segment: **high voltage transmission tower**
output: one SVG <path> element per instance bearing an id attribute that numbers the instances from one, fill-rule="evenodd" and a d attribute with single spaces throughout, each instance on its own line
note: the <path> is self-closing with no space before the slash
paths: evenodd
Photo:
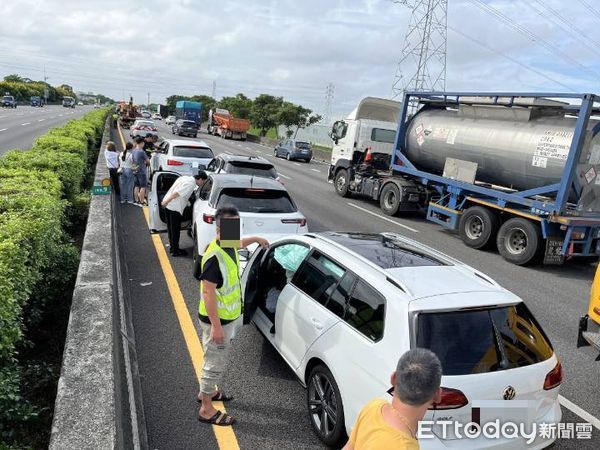
<path id="1" fill-rule="evenodd" d="M 401 96 L 404 91 L 409 90 L 424 91 L 445 90 L 446 72 L 447 24 L 447 0 L 392 0 L 396 3 L 408 6 L 412 12 L 401 55 L 397 67 L 392 87 L 392 99 Z"/>
<path id="2" fill-rule="evenodd" d="M 327 124 L 331 121 L 332 117 L 332 107 L 334 95 L 334 91 L 335 87 L 333 83 L 329 82 L 326 87 L 325 108 L 324 115 L 322 119 L 323 123 Z"/>

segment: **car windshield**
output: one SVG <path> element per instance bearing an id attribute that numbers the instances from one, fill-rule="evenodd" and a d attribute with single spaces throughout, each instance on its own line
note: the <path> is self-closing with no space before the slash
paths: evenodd
<path id="1" fill-rule="evenodd" d="M 417 347 L 429 348 L 440 358 L 444 375 L 463 375 L 492 372 L 527 366 L 544 361 L 552 356 L 553 349 L 547 337 L 523 302 L 512 306 L 473 309 L 445 312 L 419 313 L 417 321 Z"/>
<path id="2" fill-rule="evenodd" d="M 296 142 L 295 145 L 296 148 L 301 149 L 310 149 L 311 147 L 309 143 L 305 142 Z"/>
<path id="3" fill-rule="evenodd" d="M 247 162 L 242 162 L 232 161 L 234 162 L 229 162 L 226 171 L 229 174 L 233 174 L 252 175 L 266 178 L 270 178 L 274 179 L 278 177 L 276 170 L 272 165 L 266 164 L 262 164 Z"/>
<path id="4" fill-rule="evenodd" d="M 222 190 L 217 202 L 217 207 L 224 205 L 228 205 L 236 207 L 240 212 L 263 213 L 290 213 L 298 211 L 294 204 L 286 191 L 280 190 L 251 189 L 237 188 L 229 188 Z"/>
<path id="5" fill-rule="evenodd" d="M 211 159 L 215 156 L 214 155 L 211 149 L 207 147 L 187 146 L 174 146 L 172 152 L 173 150 L 173 156 L 194 158 Z"/>
<path id="6" fill-rule="evenodd" d="M 5 96 L 4 95 L 3 100 L 11 100 L 14 98 L 11 96 Z"/>

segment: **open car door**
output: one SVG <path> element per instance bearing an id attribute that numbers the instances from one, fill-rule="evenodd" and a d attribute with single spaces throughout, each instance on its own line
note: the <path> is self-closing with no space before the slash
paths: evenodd
<path id="1" fill-rule="evenodd" d="M 250 323 L 257 308 L 257 296 L 259 284 L 259 278 L 261 270 L 262 261 L 267 250 L 261 247 L 258 247 L 251 256 L 244 270 L 240 279 L 242 293 L 243 295 L 243 323 L 246 324 Z"/>
<path id="2" fill-rule="evenodd" d="M 165 208 L 161 206 L 162 201 L 165 196 L 174 183 L 181 175 L 174 172 L 161 171 L 152 173 L 152 181 L 148 199 L 148 203 L 150 211 L 149 218 L 149 228 L 151 233 L 165 232 L 167 229 L 167 220 Z M 189 205 L 184 211 L 181 227 L 183 229 L 189 228 L 191 224 L 192 214 L 192 209 Z"/>

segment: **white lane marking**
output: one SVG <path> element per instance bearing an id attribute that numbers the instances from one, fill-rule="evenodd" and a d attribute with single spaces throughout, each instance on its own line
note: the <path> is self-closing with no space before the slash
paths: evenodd
<path id="1" fill-rule="evenodd" d="M 5 118 L 7 116 L 0 116 L 0 118 Z"/>
<path id="2" fill-rule="evenodd" d="M 570 410 L 578 416 L 585 420 L 587 422 L 593 425 L 595 428 L 600 429 L 600 419 L 596 418 L 586 411 L 576 405 L 561 395 L 559 395 L 558 398 L 561 405 Z"/>
<path id="3" fill-rule="evenodd" d="M 278 175 L 286 179 L 291 180 L 292 178 L 288 176 L 283 174 L 284 173 L 278 172 Z"/>
<path id="4" fill-rule="evenodd" d="M 63 115 L 64 114 L 59 114 L 58 117 L 62 117 Z"/>
<path id="5" fill-rule="evenodd" d="M 30 124 L 30 122 L 25 122 L 27 123 L 22 123 L 21 126 L 25 126 Z"/>
<path id="6" fill-rule="evenodd" d="M 39 119 L 38 122 L 46 121 L 45 120 L 45 119 Z"/>
<path id="7" fill-rule="evenodd" d="M 6 128 L 2 128 L 4 129 L 0 129 L 0 132 L 5 131 L 8 129 Z"/>
<path id="8" fill-rule="evenodd" d="M 315 172 L 319 172 L 320 174 L 320 170 L 312 168 L 310 169 Z"/>
<path id="9" fill-rule="evenodd" d="M 232 155 L 232 153 L 228 151 L 224 151 L 225 154 Z"/>
<path id="10" fill-rule="evenodd" d="M 251 147 L 247 146 L 245 146 L 245 149 L 250 150 L 251 150 Z"/>
<path id="11" fill-rule="evenodd" d="M 398 226 L 406 229 L 413 232 L 418 233 L 419 231 L 415 229 L 388 218 L 388 217 L 383 216 L 375 213 L 352 203 L 351 202 L 347 202 L 348 205 L 355 208 L 374 216 L 386 221 L 394 224 Z"/>
<path id="12" fill-rule="evenodd" d="M 298 166 L 302 166 L 300 165 L 302 164 L 295 162 L 293 164 Z"/>

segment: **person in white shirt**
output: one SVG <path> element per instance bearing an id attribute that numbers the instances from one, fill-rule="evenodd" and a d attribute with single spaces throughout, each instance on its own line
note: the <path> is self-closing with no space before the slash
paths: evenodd
<path id="1" fill-rule="evenodd" d="M 120 190 L 118 169 L 119 167 L 119 153 L 117 152 L 115 143 L 111 141 L 107 141 L 104 153 L 105 158 L 111 181 L 111 184 L 118 198 L 120 198 Z"/>
<path id="2" fill-rule="evenodd" d="M 191 196 L 197 187 L 202 186 L 208 177 L 206 173 L 201 170 L 194 176 L 180 176 L 174 183 L 165 195 L 161 204 L 166 210 L 168 236 L 170 248 L 170 254 L 174 256 L 182 256 L 187 254 L 187 252 L 179 248 L 179 242 L 182 218 L 185 209 Z"/>

